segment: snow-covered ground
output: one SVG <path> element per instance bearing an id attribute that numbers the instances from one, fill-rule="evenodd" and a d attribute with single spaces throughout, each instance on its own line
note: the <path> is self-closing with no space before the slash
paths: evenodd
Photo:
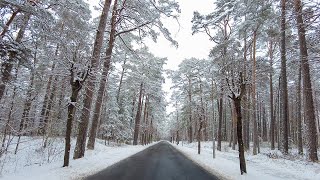
<path id="1" fill-rule="evenodd" d="M 9 152 L 0 159 L 0 167 L 2 170 L 2 175 L 0 179 L 11 180 L 25 179 L 40 180 L 56 180 L 79 179 L 99 171 L 146 148 L 151 145 L 145 146 L 137 145 L 139 146 L 123 145 L 119 146 L 115 144 L 110 144 L 109 146 L 105 146 L 103 141 L 98 140 L 94 150 L 87 150 L 84 158 L 73 160 L 73 150 L 75 143 L 75 139 L 72 140 L 72 144 L 70 166 L 62 169 L 64 150 L 64 138 L 56 138 L 50 140 L 47 148 L 44 149 L 40 147 L 44 140 L 38 137 L 32 138 L 27 138 L 23 137 L 17 155 L 13 155 L 15 145 L 11 145 Z"/>
<path id="2" fill-rule="evenodd" d="M 293 180 L 320 180 L 320 164 L 308 162 L 302 158 L 297 157 L 293 150 L 290 155 L 285 157 L 277 150 L 272 151 L 267 148 L 261 148 L 261 153 L 255 156 L 253 156 L 251 152 L 245 154 L 248 174 L 241 176 L 240 173 L 238 151 L 230 149 L 227 144 L 222 144 L 222 152 L 216 151 L 216 158 L 213 160 L 212 153 L 212 142 L 201 142 L 201 154 L 197 155 L 197 143 L 190 143 L 192 144 L 185 143 L 174 146 L 192 160 L 212 173 L 225 178 L 225 179 L 244 180 L 276 180 L 280 179 Z"/>

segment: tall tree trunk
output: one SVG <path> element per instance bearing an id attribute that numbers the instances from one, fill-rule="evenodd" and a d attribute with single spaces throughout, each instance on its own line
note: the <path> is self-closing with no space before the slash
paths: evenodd
<path id="1" fill-rule="evenodd" d="M 247 93 L 245 93 L 243 97 L 242 98 L 244 108 L 243 113 L 243 134 L 244 148 L 245 150 L 249 150 L 250 149 L 249 142 L 249 134 L 250 118 L 249 113 L 247 109 L 249 109 L 249 106 Z M 247 33 L 245 30 L 244 41 L 244 45 L 243 62 L 243 71 L 244 79 L 246 79 L 247 73 L 248 60 L 247 59 L 247 52 L 250 48 L 247 45 Z M 243 87 L 245 88 L 244 91 L 246 92 L 246 88 L 248 87 Z M 246 20 L 246 15 L 245 18 Z"/>
<path id="2" fill-rule="evenodd" d="M 281 109 L 281 104 L 280 106 L 281 98 L 280 94 L 281 88 L 281 79 L 279 76 L 278 86 L 277 97 L 277 101 L 276 106 L 277 104 L 276 113 L 275 113 L 277 116 L 277 144 L 278 150 L 281 150 L 281 144 L 280 142 L 281 138 L 281 134 L 282 124 L 280 119 Z"/>
<path id="3" fill-rule="evenodd" d="M 235 150 L 237 142 L 237 113 L 234 105 L 231 105 L 232 108 L 233 106 L 232 117 L 232 123 L 233 131 L 232 129 L 233 134 L 232 141 L 233 139 L 232 145 L 232 149 Z"/>
<path id="4" fill-rule="evenodd" d="M 203 123 L 203 119 L 201 118 L 203 118 L 200 114 L 199 118 L 200 116 L 199 121 L 199 125 L 197 137 L 198 143 L 198 154 L 200 154 L 201 146 L 201 134 Z"/>
<path id="5" fill-rule="evenodd" d="M 82 86 L 80 82 L 78 80 L 74 81 L 72 77 L 70 80 L 71 87 L 72 89 L 72 93 L 70 97 L 70 102 L 68 105 L 68 113 L 66 129 L 65 145 L 64 162 L 63 167 L 69 166 L 69 162 L 71 143 L 71 139 L 72 125 L 76 109 L 75 104 L 77 101 L 78 96 L 79 92 L 80 91 Z"/>
<path id="6" fill-rule="evenodd" d="M 271 39 L 269 42 L 269 49 L 270 67 L 269 80 L 270 102 L 270 136 L 271 146 L 271 150 L 274 150 L 275 148 L 275 124 L 274 111 L 273 94 L 273 76 L 272 69 L 273 71 L 272 65 L 273 67 L 273 42 Z"/>
<path id="7" fill-rule="evenodd" d="M 258 32 L 254 31 L 253 38 L 253 43 L 252 58 L 253 62 L 252 69 L 252 112 L 253 110 L 252 114 L 253 132 L 253 155 L 257 155 L 258 141 L 258 136 L 257 121 L 257 117 L 256 98 L 256 47 L 257 33 Z"/>
<path id="8" fill-rule="evenodd" d="M 223 111 L 223 97 L 222 92 L 221 93 L 218 105 L 219 109 L 218 107 L 219 114 L 218 125 L 218 136 L 217 134 L 218 138 L 217 149 L 219 151 L 221 151 L 221 147 L 222 135 L 222 123 L 223 117 L 222 119 Z M 222 90 L 223 92 L 223 88 L 221 88 L 221 92 Z"/>
<path id="9" fill-rule="evenodd" d="M 200 81 L 200 100 L 201 106 L 199 120 L 199 126 L 197 140 L 198 138 L 198 154 L 200 154 L 201 146 L 201 137 L 202 131 L 204 120 L 204 112 L 205 114 L 204 110 L 203 97 L 202 84 Z"/>
<path id="10" fill-rule="evenodd" d="M 111 21 L 111 30 L 109 38 L 108 47 L 106 50 L 106 57 L 103 65 L 103 69 L 102 76 L 100 80 L 98 94 L 95 106 L 91 129 L 89 135 L 88 146 L 87 144 L 88 149 L 94 149 L 96 134 L 98 127 L 98 123 L 100 118 L 101 112 L 102 101 L 106 87 L 107 82 L 107 78 L 111 64 L 111 62 L 112 54 L 115 42 L 116 27 L 117 15 L 117 0 L 115 0 L 114 3 L 113 11 Z"/>
<path id="11" fill-rule="evenodd" d="M 267 123 L 266 110 L 265 105 L 263 105 L 262 112 L 262 122 L 263 120 L 262 125 L 263 131 L 262 138 L 264 142 L 268 141 L 268 136 L 267 127 Z"/>
<path id="12" fill-rule="evenodd" d="M 89 69 L 83 72 L 76 72 L 74 71 L 78 69 L 74 67 L 74 65 L 77 60 L 77 51 L 75 51 L 74 54 L 72 64 L 70 68 L 70 78 L 71 92 L 70 101 L 68 105 L 68 112 L 66 128 L 65 144 L 64 161 L 63 167 L 65 167 L 69 165 L 69 160 L 71 143 L 71 139 L 72 125 L 75 114 L 76 106 L 77 101 L 79 92 L 83 86 L 83 84 L 87 78 L 89 73 Z"/>
<path id="13" fill-rule="evenodd" d="M 211 89 L 212 87 L 211 94 L 211 98 L 212 114 L 212 139 L 213 143 L 212 141 L 213 145 L 213 158 L 215 158 L 215 145 L 216 147 L 215 142 L 215 116 L 214 101 L 214 90 L 213 79 L 211 82 Z"/>
<path id="14" fill-rule="evenodd" d="M 95 89 L 96 74 L 98 70 L 98 66 L 102 47 L 104 36 L 104 32 L 105 32 L 108 15 L 111 3 L 111 0 L 105 0 L 104 6 L 102 12 L 99 23 L 94 43 L 93 52 L 91 58 L 91 64 L 90 77 L 85 89 L 85 95 L 83 101 L 84 107 L 83 105 L 82 112 L 80 118 L 80 122 L 78 128 L 78 132 L 76 146 L 73 159 L 77 159 L 80 158 L 84 156 L 87 133 L 88 126 L 90 115 L 91 107 L 93 99 L 93 93 Z"/>
<path id="15" fill-rule="evenodd" d="M 304 104 L 305 120 L 307 128 L 307 143 L 308 155 L 308 159 L 314 162 L 318 161 L 317 148 L 317 137 L 316 122 L 314 106 L 314 101 L 313 97 L 311 80 L 310 69 L 308 60 L 308 56 L 306 38 L 305 36 L 306 32 L 304 23 L 302 15 L 302 10 L 301 1 L 299 0 L 295 0 L 295 7 L 297 24 L 299 40 L 300 52 L 301 65 L 303 81 L 303 97 L 305 103 Z"/>
<path id="16" fill-rule="evenodd" d="M 146 139 L 148 124 L 147 125 L 148 114 L 148 110 L 147 112 L 148 108 L 148 100 L 149 102 L 148 97 L 148 95 L 145 95 L 146 99 L 144 104 L 144 108 L 143 115 L 144 113 L 143 118 L 144 125 L 143 132 L 144 136 L 142 144 L 145 145 L 146 145 L 147 137 Z"/>
<path id="17" fill-rule="evenodd" d="M 241 98 L 239 97 L 235 98 L 233 98 L 235 108 L 237 116 L 237 128 L 238 146 L 239 152 L 240 168 L 241 174 L 246 173 L 247 173 L 246 166 L 245 158 L 244 153 L 244 147 L 242 135 L 242 124 L 241 107 Z"/>
<path id="18" fill-rule="evenodd" d="M 288 114 L 289 109 L 288 108 L 288 97 L 287 82 L 286 61 L 286 42 L 285 37 L 286 39 L 286 32 L 285 34 L 286 28 L 286 0 L 281 0 L 281 47 L 280 51 L 281 55 L 281 102 L 281 114 L 282 130 L 281 129 L 282 137 L 282 142 L 281 140 L 282 146 L 282 151 L 284 154 L 288 154 L 288 135 L 289 137 L 288 130 L 288 123 L 289 119 Z"/>
<path id="19" fill-rule="evenodd" d="M 189 108 L 188 106 L 189 112 L 189 130 L 188 128 L 189 134 L 189 143 L 192 143 L 193 139 L 193 135 L 192 122 L 192 106 L 191 108 L 192 102 L 192 94 L 191 79 L 192 78 L 188 77 L 188 84 L 189 82 L 188 86 L 189 86 L 188 92 Z"/>
<path id="20" fill-rule="evenodd" d="M 135 119 L 135 125 L 134 132 L 133 145 L 137 145 L 138 143 L 138 138 L 140 126 L 141 113 L 142 99 L 143 84 L 141 81 L 140 87 L 139 98 L 138 102 L 137 113 Z"/>

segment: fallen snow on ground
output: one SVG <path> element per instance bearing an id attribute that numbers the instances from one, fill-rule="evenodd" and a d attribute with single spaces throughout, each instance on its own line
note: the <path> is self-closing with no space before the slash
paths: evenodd
<path id="1" fill-rule="evenodd" d="M 64 138 L 56 138 L 51 140 L 47 148 L 40 148 L 43 141 L 41 138 L 34 137 L 36 138 L 22 138 L 22 142 L 19 147 L 17 155 L 13 155 L 15 144 L 9 149 L 9 153 L 0 158 L 2 173 L 1 179 L 10 180 L 28 179 L 37 180 L 56 180 L 79 179 L 95 173 L 136 153 L 150 146 L 143 146 L 139 145 L 135 146 L 121 144 L 121 147 L 115 144 L 111 144 L 108 146 L 104 145 L 104 141 L 97 140 L 94 150 L 86 150 L 85 157 L 77 160 L 73 160 L 73 151 L 75 143 L 75 139 L 72 140 L 72 145 L 70 157 L 70 163 L 69 167 L 62 168 L 64 151 Z"/>
<path id="2" fill-rule="evenodd" d="M 222 152 L 216 150 L 216 158 L 213 160 L 212 153 L 212 142 L 201 142 L 201 154 L 197 155 L 197 143 L 190 143 L 192 144 L 185 143 L 174 146 L 192 160 L 202 166 L 207 170 L 217 175 L 226 179 L 243 180 L 277 180 L 281 179 L 294 180 L 320 180 L 320 164 L 316 163 L 308 162 L 302 158 L 293 157 L 294 155 L 294 151 L 290 152 L 293 155 L 285 157 L 279 151 L 275 150 L 272 151 L 267 148 L 261 148 L 261 153 L 257 155 L 253 156 L 251 152 L 245 154 L 247 167 L 247 174 L 241 176 L 239 164 L 238 151 L 230 149 L 227 144 L 223 144 Z"/>

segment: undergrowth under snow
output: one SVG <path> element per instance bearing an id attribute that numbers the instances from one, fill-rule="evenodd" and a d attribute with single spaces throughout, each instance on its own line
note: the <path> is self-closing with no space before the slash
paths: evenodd
<path id="1" fill-rule="evenodd" d="M 213 160 L 212 153 L 212 142 L 201 142 L 201 154 L 197 155 L 197 143 L 182 143 L 174 146 L 192 160 L 202 166 L 207 170 L 217 175 L 226 179 L 232 179 L 236 180 L 240 179 L 245 180 L 276 180 L 280 179 L 293 180 L 316 180 L 320 179 L 320 164 L 306 161 L 304 157 L 299 157 L 295 151 L 291 151 L 291 155 L 285 156 L 278 150 L 271 150 L 268 148 L 261 148 L 261 153 L 257 155 L 253 156 L 251 152 L 245 153 L 247 169 L 247 174 L 241 176 L 240 173 L 238 151 L 228 147 L 228 144 L 223 144 L 222 152 L 216 150 L 216 158 Z"/>
<path id="2" fill-rule="evenodd" d="M 140 151 L 149 146 L 134 146 L 122 144 L 120 145 L 112 143 L 108 146 L 104 145 L 104 141 L 97 140 L 94 150 L 86 150 L 85 157 L 77 160 L 73 160 L 73 149 L 75 145 L 75 139 L 72 140 L 72 145 L 70 157 L 70 163 L 69 167 L 62 168 L 64 151 L 64 138 L 58 138 L 50 139 L 46 148 L 42 148 L 43 139 L 38 137 L 23 137 L 17 155 L 14 155 L 14 151 L 15 145 L 11 145 L 8 153 L 3 155 L 0 160 L 2 176 L 1 179 L 16 180 L 21 179 L 44 180 L 56 180 L 79 179 L 95 173 Z"/>

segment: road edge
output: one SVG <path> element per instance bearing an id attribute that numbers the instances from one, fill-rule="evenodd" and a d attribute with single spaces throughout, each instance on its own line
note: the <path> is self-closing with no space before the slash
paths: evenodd
<path id="1" fill-rule="evenodd" d="M 153 142 L 150 144 L 146 145 L 147 147 L 146 148 L 131 155 L 112 164 L 111 164 L 108 166 L 100 170 L 94 172 L 90 172 L 90 174 L 87 174 L 75 176 L 70 178 L 70 180 L 84 180 L 88 177 L 95 174 L 99 173 L 101 171 L 105 170 L 105 169 L 115 165 L 131 157 L 132 156 L 133 156 L 144 151 L 161 142 L 163 141 L 155 141 L 157 142 Z"/>
<path id="2" fill-rule="evenodd" d="M 188 159 L 190 160 L 198 166 L 202 168 L 207 172 L 213 175 L 218 177 L 219 179 L 224 180 L 232 180 L 232 178 L 231 177 L 227 177 L 224 175 L 223 175 L 219 172 L 213 168 L 204 164 L 202 164 L 196 161 L 197 160 L 193 158 L 184 152 L 177 148 L 177 145 L 173 144 L 169 142 L 170 145 Z"/>

